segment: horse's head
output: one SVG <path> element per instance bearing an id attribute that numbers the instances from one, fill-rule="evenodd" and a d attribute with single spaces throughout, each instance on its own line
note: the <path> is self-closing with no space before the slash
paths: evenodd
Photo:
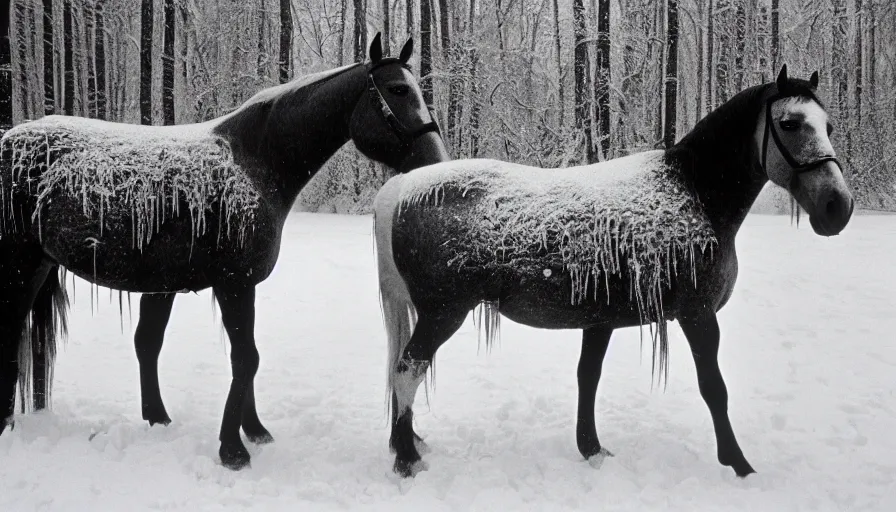
<path id="1" fill-rule="evenodd" d="M 401 172 L 450 159 L 446 149 L 433 113 L 426 107 L 421 90 L 407 64 L 413 52 L 413 39 L 408 39 L 398 58 L 383 58 L 380 36 L 378 33 L 369 47 L 370 61 L 367 65 L 367 89 L 352 113 L 349 126 L 351 136 L 357 148 L 368 157 L 386 164 Z"/>
<path id="2" fill-rule="evenodd" d="M 788 78 L 786 64 L 781 71 L 763 109 L 757 127 L 756 138 L 763 168 L 772 182 L 787 189 L 802 208 L 808 212 L 813 229 L 818 235 L 832 236 L 840 233 L 850 220 L 854 206 L 854 200 L 843 177 L 842 170 L 829 137 L 832 129 L 826 112 L 815 94 L 818 84 L 818 72 L 813 73 L 809 81 Z"/>

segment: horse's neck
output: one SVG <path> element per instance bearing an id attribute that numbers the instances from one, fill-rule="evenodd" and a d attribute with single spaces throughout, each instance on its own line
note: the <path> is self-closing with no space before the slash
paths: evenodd
<path id="1" fill-rule="evenodd" d="M 295 91 L 274 100 L 247 106 L 220 124 L 215 131 L 229 139 L 236 153 L 250 163 L 247 167 L 248 172 L 260 173 L 260 180 L 275 188 L 276 198 L 286 210 L 290 209 L 300 191 L 331 156 L 349 140 L 348 120 L 365 87 L 364 66 L 358 66 L 316 85 L 310 95 Z"/>
<path id="2" fill-rule="evenodd" d="M 737 101 L 733 100 L 715 110 L 668 152 L 670 158 L 678 160 L 707 212 L 719 237 L 732 241 L 757 197 L 768 180 L 760 165 L 755 139 L 756 122 L 762 110 L 761 91 L 756 90 Z"/>

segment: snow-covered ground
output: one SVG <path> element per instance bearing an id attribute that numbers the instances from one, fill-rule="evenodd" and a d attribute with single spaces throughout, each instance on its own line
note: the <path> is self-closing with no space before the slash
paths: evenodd
<path id="1" fill-rule="evenodd" d="M 0 510 L 126 511 L 143 510 L 601 510 L 896 511 L 896 217 L 857 216 L 842 235 L 827 240 L 813 234 L 807 223 L 796 229 L 786 217 L 752 216 L 739 235 L 740 278 L 732 300 L 720 314 L 723 333 L 721 364 L 729 388 L 731 420 L 746 455 L 759 473 L 741 481 L 717 463 L 710 416 L 698 393 L 693 364 L 678 325 L 672 325 L 669 389 L 651 391 L 648 345 L 640 354 L 637 329 L 617 331 L 606 359 L 597 408 L 600 440 L 617 455 L 596 468 L 581 460 L 574 442 L 578 331 L 539 331 L 504 321 L 501 344 L 490 354 L 479 353 L 471 319 L 439 352 L 436 389 L 427 409 L 422 388 L 418 400 L 417 429 L 430 443 L 429 470 L 404 483 L 392 476 L 384 402 L 385 339 L 379 314 L 370 218 L 296 213 L 288 223 L 280 262 L 271 278 L 259 287 L 256 330 L 262 363 L 256 382 L 259 412 L 277 442 L 260 448 L 251 445 L 252 467 L 236 474 L 217 464 L 217 433 L 230 378 L 226 344 L 207 293 L 178 297 L 161 358 L 162 393 L 174 424 L 150 429 L 140 418 L 136 359 L 132 347 L 133 322 L 101 288 L 98 313 L 92 315 L 89 287 L 77 281 L 70 339 L 58 358 L 54 411 L 19 417 L 15 431 L 0 436 Z"/>

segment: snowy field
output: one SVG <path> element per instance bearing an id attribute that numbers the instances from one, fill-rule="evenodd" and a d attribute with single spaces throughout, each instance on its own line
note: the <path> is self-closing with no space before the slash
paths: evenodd
<path id="1" fill-rule="evenodd" d="M 439 351 L 436 390 L 427 408 L 422 387 L 418 399 L 416 428 L 430 444 L 429 469 L 402 483 L 392 475 L 384 401 L 386 343 L 379 314 L 370 218 L 296 213 L 287 225 L 280 261 L 272 277 L 259 287 L 256 330 L 262 361 L 256 384 L 259 414 L 277 441 L 261 448 L 250 445 L 252 467 L 236 474 L 217 464 L 217 434 L 230 377 L 226 342 L 207 293 L 178 297 L 161 356 L 162 393 L 174 424 L 150 429 L 140 418 L 137 364 L 131 341 L 137 317 L 119 316 L 117 299 L 101 288 L 97 313 L 92 313 L 90 289 L 82 280 L 76 283 L 70 339 L 58 358 L 54 411 L 19 417 L 15 430 L 0 436 L 0 511 L 267 510 L 409 510 L 768 511 L 896 511 L 896 216 L 857 216 L 841 236 L 825 239 L 814 235 L 806 222 L 798 230 L 786 217 L 752 216 L 738 237 L 741 274 L 733 298 L 722 312 L 721 366 L 729 388 L 731 420 L 746 456 L 759 473 L 741 481 L 717 463 L 710 417 L 697 389 L 693 363 L 677 323 L 671 326 L 670 382 L 666 391 L 651 390 L 649 344 L 640 353 L 637 329 L 617 331 L 607 356 L 597 404 L 599 438 L 615 455 L 596 468 L 579 458 L 574 436 L 579 331 L 538 331 L 504 321 L 501 342 L 491 354 L 479 353 L 472 319 Z"/>

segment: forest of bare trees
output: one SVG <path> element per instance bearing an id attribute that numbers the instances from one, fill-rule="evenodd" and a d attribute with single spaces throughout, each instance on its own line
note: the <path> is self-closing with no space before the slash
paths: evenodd
<path id="1" fill-rule="evenodd" d="M 386 52 L 399 47 L 409 35 L 418 43 L 413 68 L 419 73 L 426 100 L 434 106 L 453 157 L 490 157 L 547 167 L 593 162 L 672 144 L 709 111 L 746 87 L 769 81 L 785 62 L 793 75 L 806 77 L 816 69 L 822 76 L 821 95 L 836 127 L 834 142 L 863 207 L 896 210 L 893 175 L 896 168 L 896 14 L 896 3 L 888 0 L 136 0 L 12 0 L 9 38 L 0 49 L 0 125 L 6 126 L 52 113 L 86 116 L 133 123 L 178 124 L 205 120 L 227 113 L 262 88 L 304 74 L 364 59 L 369 36 L 382 31 Z M 363 210 L 387 174 L 346 147 L 301 197 L 306 208 L 345 211 Z"/>

